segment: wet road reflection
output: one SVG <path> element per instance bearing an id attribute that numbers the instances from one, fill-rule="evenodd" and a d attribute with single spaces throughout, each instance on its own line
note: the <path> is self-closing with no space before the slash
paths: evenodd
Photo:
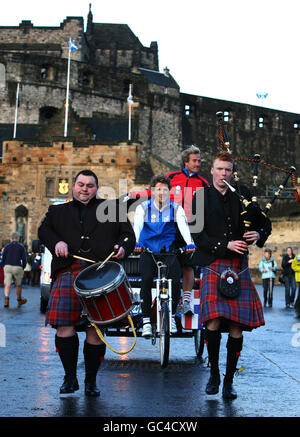
<path id="1" fill-rule="evenodd" d="M 266 326 L 251 333 L 245 333 L 244 346 L 239 364 L 244 366 L 245 370 L 234 380 L 238 395 L 237 400 L 224 402 L 220 393 L 210 397 L 205 394 L 205 388 L 209 375 L 206 361 L 198 360 L 195 355 L 193 338 L 182 339 L 176 338 L 171 339 L 170 359 L 169 366 L 162 370 L 159 363 L 159 345 L 152 346 L 151 342 L 138 337 L 134 350 L 124 355 L 117 355 L 108 349 L 105 360 L 97 377 L 101 393 L 100 398 L 86 398 L 84 392 L 83 333 L 79 333 L 80 349 L 78 368 L 78 375 L 80 390 L 71 396 L 59 397 L 59 388 L 63 378 L 63 371 L 54 346 L 54 330 L 44 326 L 44 315 L 39 313 L 39 294 L 36 288 L 26 289 L 27 304 L 19 310 L 12 308 L 8 311 L 0 310 L 0 322 L 5 326 L 6 336 L 6 347 L 0 347 L 0 417 L 175 417 L 266 417 L 299 417 L 300 370 L 299 361 L 299 349 L 293 339 L 299 319 L 295 319 L 293 310 L 285 310 L 284 305 L 284 287 L 276 287 L 274 294 L 274 307 L 265 311 Z M 132 345 L 132 338 L 107 338 L 114 349 L 123 350 Z M 223 333 L 220 356 L 221 374 L 225 369 L 227 335 Z M 3 297 L 0 297 L 0 306 L 3 307 Z"/>

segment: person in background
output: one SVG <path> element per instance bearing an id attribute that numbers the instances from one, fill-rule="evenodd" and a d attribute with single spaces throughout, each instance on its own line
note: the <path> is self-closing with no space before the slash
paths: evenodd
<path id="1" fill-rule="evenodd" d="M 4 248 L 1 248 L 0 253 L 0 285 L 1 287 L 4 283 L 4 275 L 3 262 L 2 257 L 3 259 L 3 252 Z"/>
<path id="2" fill-rule="evenodd" d="M 272 308 L 273 298 L 273 291 L 276 274 L 278 267 L 276 261 L 272 255 L 271 249 L 266 248 L 264 251 L 264 255 L 262 259 L 259 264 L 258 268 L 262 274 L 262 278 L 264 294 L 264 307 L 268 306 Z"/>
<path id="3" fill-rule="evenodd" d="M 5 298 L 4 303 L 4 307 L 8 309 L 9 305 L 10 290 L 12 282 L 14 280 L 16 287 L 17 303 L 19 307 L 27 302 L 28 299 L 22 298 L 22 282 L 27 259 L 26 258 L 26 251 L 24 246 L 19 242 L 20 236 L 18 232 L 13 232 L 11 238 L 12 241 L 5 246 L 3 252 L 2 260 L 4 267 L 4 294 Z"/>
<path id="4" fill-rule="evenodd" d="M 24 285 L 30 285 L 31 281 L 31 257 L 32 255 L 29 251 L 27 254 L 27 262 L 24 270 L 24 274 L 23 281 Z"/>
<path id="5" fill-rule="evenodd" d="M 294 305 L 296 318 L 297 317 L 300 317 L 300 253 L 298 253 L 295 257 L 291 265 L 292 270 L 295 272 L 295 279 L 298 286 L 298 295 Z"/>
<path id="6" fill-rule="evenodd" d="M 283 257 L 282 262 L 282 271 L 284 280 L 285 290 L 285 303 L 287 308 L 292 308 L 294 305 L 295 296 L 296 290 L 296 286 L 295 273 L 292 269 L 291 266 L 295 256 L 291 247 L 286 248 L 286 253 Z"/>
<path id="7" fill-rule="evenodd" d="M 31 270 L 31 285 L 34 286 L 39 285 L 40 280 L 41 268 L 41 257 L 40 253 L 34 253 L 32 257 Z"/>

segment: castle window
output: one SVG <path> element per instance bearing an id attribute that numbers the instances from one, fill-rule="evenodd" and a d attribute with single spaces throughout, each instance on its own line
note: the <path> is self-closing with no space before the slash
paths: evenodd
<path id="1" fill-rule="evenodd" d="M 191 112 L 191 108 L 190 105 L 186 104 L 184 108 L 185 115 L 188 116 L 189 116 Z"/>
<path id="2" fill-rule="evenodd" d="M 54 107 L 48 106 L 46 107 L 44 107 L 40 108 L 39 113 L 39 122 L 42 123 L 47 123 L 58 111 L 58 109 Z"/>
<path id="3" fill-rule="evenodd" d="M 5 82 L 6 76 L 5 78 L 6 74 L 5 65 L 1 63 L 0 64 L 0 88 L 5 88 Z"/>
<path id="4" fill-rule="evenodd" d="M 264 117 L 260 116 L 258 119 L 258 126 L 259 128 L 263 128 L 264 126 Z"/>
<path id="5" fill-rule="evenodd" d="M 54 67 L 50 65 L 42 65 L 40 69 L 40 78 L 43 80 L 54 80 L 55 78 L 56 71 Z"/>
<path id="6" fill-rule="evenodd" d="M 46 196 L 49 197 L 53 197 L 54 195 L 54 179 L 52 178 L 47 178 L 46 181 Z"/>
<path id="7" fill-rule="evenodd" d="M 123 81 L 123 92 L 124 94 L 128 94 L 129 93 L 129 89 L 131 81 L 127 79 Z"/>
<path id="8" fill-rule="evenodd" d="M 230 112 L 228 111 L 224 111 L 223 116 L 224 122 L 229 122 L 230 118 Z"/>
<path id="9" fill-rule="evenodd" d="M 46 67 L 42 67 L 40 71 L 41 80 L 42 79 L 47 79 L 47 69 Z"/>
<path id="10" fill-rule="evenodd" d="M 300 129 L 300 121 L 295 121 L 293 125 L 294 131 L 295 133 L 299 133 Z"/>
<path id="11" fill-rule="evenodd" d="M 83 86 L 92 88 L 93 86 L 94 88 L 94 77 L 93 73 L 86 71 L 88 72 L 84 72 L 82 78 L 82 82 Z"/>

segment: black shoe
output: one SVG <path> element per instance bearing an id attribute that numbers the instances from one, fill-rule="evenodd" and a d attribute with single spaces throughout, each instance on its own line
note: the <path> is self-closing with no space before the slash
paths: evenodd
<path id="1" fill-rule="evenodd" d="M 78 390 L 79 390 L 79 386 L 77 378 L 69 378 L 65 376 L 64 379 L 64 381 L 61 387 L 60 388 L 60 393 L 64 394 L 69 393 L 73 393 Z"/>
<path id="2" fill-rule="evenodd" d="M 223 398 L 228 399 L 236 399 L 237 397 L 237 393 L 233 387 L 232 382 L 228 382 L 224 381 L 223 386 L 222 394 Z"/>
<path id="3" fill-rule="evenodd" d="M 100 396 L 100 391 L 97 386 L 95 382 L 85 382 L 85 395 L 87 396 L 96 397 Z"/>
<path id="4" fill-rule="evenodd" d="M 212 374 L 210 377 L 208 382 L 206 386 L 206 393 L 210 395 L 213 395 L 218 393 L 219 392 L 220 378 L 219 374 Z"/>

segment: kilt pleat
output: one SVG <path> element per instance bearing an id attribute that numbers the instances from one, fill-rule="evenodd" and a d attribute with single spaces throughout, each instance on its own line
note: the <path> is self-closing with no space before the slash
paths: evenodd
<path id="1" fill-rule="evenodd" d="M 220 259 L 215 261 L 211 264 L 203 269 L 203 274 L 200 299 L 200 323 L 204 324 L 211 319 L 222 318 L 221 330 L 228 331 L 228 322 L 234 322 L 242 326 L 243 330 L 251 330 L 265 324 L 262 306 L 260 299 L 250 276 L 250 272 L 248 268 L 248 259 L 245 255 L 240 266 L 240 258 L 226 259 Z M 229 299 L 221 296 L 218 291 L 218 286 L 219 274 L 229 266 L 238 273 L 241 272 L 239 276 L 241 292 L 237 298 Z"/>
<path id="2" fill-rule="evenodd" d="M 50 295 L 46 314 L 45 325 L 60 326 L 75 326 L 80 318 L 82 307 L 80 300 L 75 291 L 73 285 L 76 277 L 86 265 L 86 263 L 76 262 L 72 264 L 69 270 L 59 273 L 53 283 Z"/>

